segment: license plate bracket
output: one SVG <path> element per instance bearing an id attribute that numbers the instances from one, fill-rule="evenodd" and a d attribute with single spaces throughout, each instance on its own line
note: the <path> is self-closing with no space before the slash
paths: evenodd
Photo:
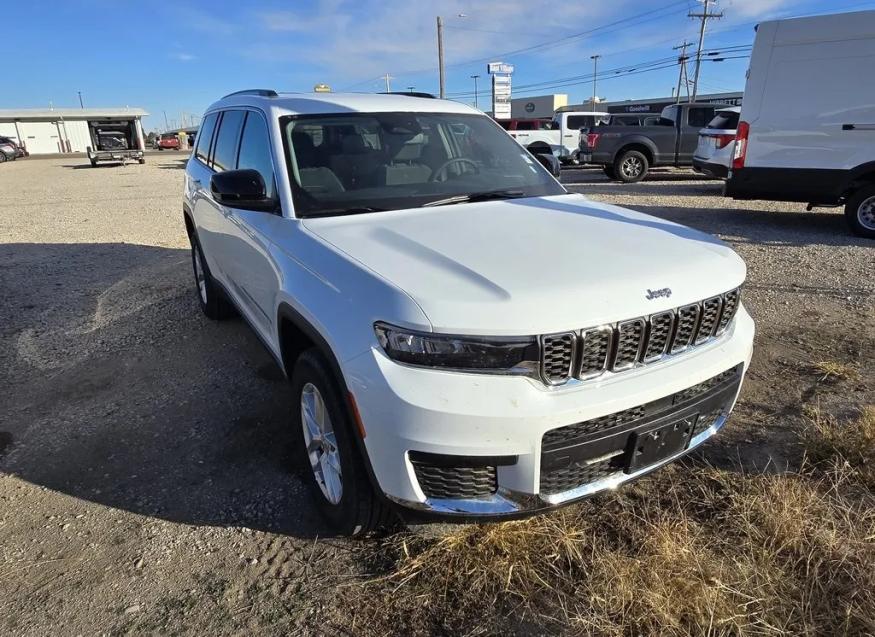
<path id="1" fill-rule="evenodd" d="M 680 452 L 688 446 L 698 415 L 693 415 L 668 423 L 647 431 L 636 433 L 631 440 L 632 450 L 626 473 L 632 473 L 642 468 L 656 463 Z"/>

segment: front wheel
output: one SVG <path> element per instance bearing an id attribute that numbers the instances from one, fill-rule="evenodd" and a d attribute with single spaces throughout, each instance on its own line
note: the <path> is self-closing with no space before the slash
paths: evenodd
<path id="1" fill-rule="evenodd" d="M 197 297 L 203 313 L 209 318 L 215 320 L 223 320 L 232 314 L 231 307 L 211 275 L 196 234 L 192 233 L 189 237 L 191 245 L 191 254 Z"/>
<path id="2" fill-rule="evenodd" d="M 649 169 L 649 162 L 644 154 L 635 150 L 628 150 L 620 155 L 615 161 L 613 167 L 617 178 L 626 183 L 633 183 L 641 181 L 646 175 Z"/>
<path id="3" fill-rule="evenodd" d="M 846 220 L 852 231 L 859 236 L 875 239 L 875 184 L 870 184 L 856 191 L 848 200 L 845 207 L 845 214 Z"/>
<path id="4" fill-rule="evenodd" d="M 292 420 L 294 429 L 300 432 L 301 447 L 305 457 L 306 475 L 318 509 L 336 531 L 344 535 L 361 536 L 387 526 L 393 513 L 381 500 L 372 487 L 354 438 L 354 430 L 340 392 L 328 364 L 317 349 L 313 348 L 301 354 L 296 363 L 292 375 L 293 407 Z"/>

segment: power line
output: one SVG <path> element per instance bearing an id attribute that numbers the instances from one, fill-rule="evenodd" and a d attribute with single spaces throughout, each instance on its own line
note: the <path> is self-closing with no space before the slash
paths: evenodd
<path id="1" fill-rule="evenodd" d="M 688 0 L 680 0 L 658 8 L 650 10 L 605 24 L 580 32 L 513 50 L 491 54 L 487 57 L 466 60 L 445 65 L 445 68 L 455 68 L 492 61 L 535 51 L 544 50 L 565 45 L 576 40 L 605 30 L 618 25 L 624 25 L 623 30 L 635 24 L 624 24 L 639 20 L 681 5 L 688 6 Z M 436 67 L 429 67 L 420 69 L 396 72 L 396 77 L 428 73 L 434 71 Z M 377 77 L 349 85 L 347 89 L 356 87 L 382 79 L 382 75 Z M 669 13 L 679 13 L 687 9 L 675 11 Z"/>

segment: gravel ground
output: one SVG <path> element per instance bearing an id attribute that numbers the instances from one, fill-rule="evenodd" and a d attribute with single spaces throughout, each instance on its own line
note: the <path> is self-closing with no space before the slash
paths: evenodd
<path id="1" fill-rule="evenodd" d="M 155 631 L 176 633 L 313 632 L 329 586 L 359 574 L 355 543 L 328 537 L 299 479 L 293 440 L 284 422 L 290 407 L 281 373 L 242 321 L 214 324 L 201 316 L 194 296 L 180 201 L 184 159 L 180 153 L 151 154 L 146 165 L 90 167 L 84 158 L 17 161 L 0 166 L 0 386 L 0 633 L 6 634 L 130 634 Z M 678 171 L 658 171 L 640 185 L 610 183 L 595 169 L 571 169 L 562 176 L 569 189 L 715 233 L 733 245 L 749 264 L 745 301 L 758 323 L 756 358 L 731 427 L 702 452 L 708 459 L 742 455 L 753 466 L 765 468 L 795 461 L 781 434 L 800 399 L 816 391 L 809 365 L 822 360 L 846 362 L 860 369 L 862 381 L 840 396 L 824 395 L 840 412 L 873 400 L 871 384 L 875 338 L 875 243 L 850 236 L 839 209 L 807 213 L 796 204 L 732 201 L 721 197 L 721 184 Z"/>

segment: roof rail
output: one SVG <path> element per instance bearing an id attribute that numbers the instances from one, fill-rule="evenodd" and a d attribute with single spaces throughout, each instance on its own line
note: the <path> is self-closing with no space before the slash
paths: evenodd
<path id="1" fill-rule="evenodd" d="M 247 89 L 229 93 L 221 98 L 224 99 L 232 96 L 243 95 L 255 95 L 263 97 L 278 97 L 278 93 L 274 90 L 270 89 Z"/>
<path id="2" fill-rule="evenodd" d="M 433 99 L 437 99 L 436 96 L 430 93 L 423 92 L 399 91 L 392 91 L 388 92 L 382 92 L 378 94 L 390 95 L 407 96 L 413 97 Z"/>

